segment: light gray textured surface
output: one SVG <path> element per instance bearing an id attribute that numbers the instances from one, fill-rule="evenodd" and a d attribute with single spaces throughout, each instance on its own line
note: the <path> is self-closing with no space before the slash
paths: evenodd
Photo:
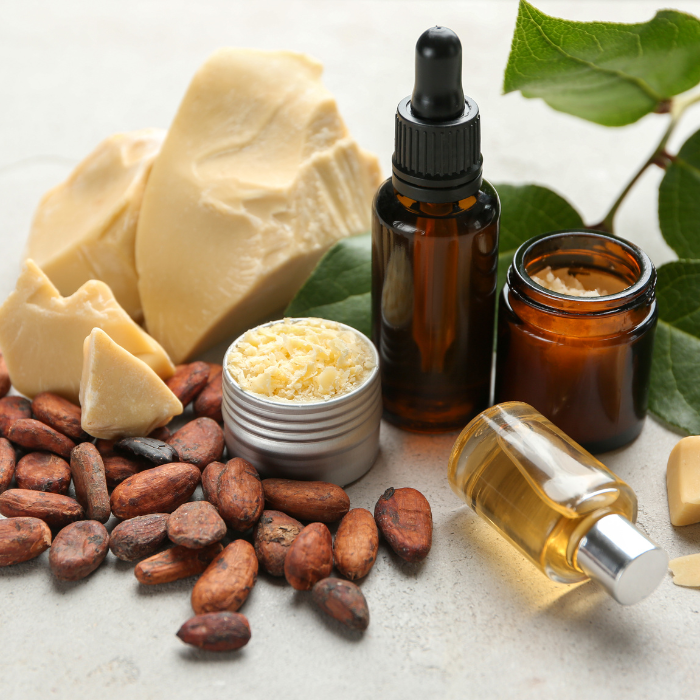
<path id="1" fill-rule="evenodd" d="M 48 571 L 47 557 L 0 571 L 0 697 L 4 700 L 35 698 L 276 698 L 313 700 L 317 698 L 697 698 L 700 693 L 700 592 L 673 587 L 669 576 L 650 600 L 623 610 L 591 583 L 570 588 L 550 583 L 454 497 L 445 482 L 446 460 L 455 436 L 417 437 L 384 425 L 380 459 L 368 475 L 349 489 L 352 505 L 371 509 L 387 486 L 412 486 L 424 492 L 434 508 L 434 549 L 423 565 L 403 564 L 382 544 L 377 564 L 363 585 L 373 620 L 365 636 L 345 633 L 312 610 L 307 596 L 263 575 L 244 607 L 254 634 L 251 642 L 240 654 L 207 655 L 187 649 L 173 634 L 189 615 L 190 580 L 150 589 L 138 585 L 129 566 L 111 557 L 90 579 L 74 584 L 55 582 Z M 482 107 L 486 177 L 495 181 L 534 181 L 554 187 L 575 202 L 588 222 L 598 220 L 663 130 L 663 118 L 652 116 L 622 130 L 601 128 L 549 110 L 543 103 L 499 94 L 517 6 L 515 0 L 468 2 L 296 2 L 292 0 L 244 2 L 34 2 L 0 1 L 0 242 L 0 298 L 12 289 L 31 217 L 39 197 L 104 137 L 115 131 L 168 124 L 194 71 L 210 52 L 223 44 L 302 50 L 325 61 L 325 82 L 336 95 L 350 129 L 364 147 L 378 152 L 388 175 L 396 104 L 412 87 L 413 42 L 426 27 L 439 22 L 459 32 L 465 49 L 465 89 Z M 630 447 L 603 459 L 635 488 L 640 500 L 640 525 L 674 557 L 700 550 L 700 525 L 674 530 L 669 524 L 664 483 L 665 461 L 678 436 L 649 419 L 641 437 Z M 659 171 L 650 171 L 620 213 L 620 232 L 645 248 L 657 264 L 673 257 L 659 237 L 655 211 Z M 579 19 L 645 21 L 660 6 L 655 2 L 541 2 L 537 5 L 551 14 Z M 699 112 L 687 116 L 670 147 L 676 148 L 700 123 Z M 672 6 L 700 14 L 700 2 L 673 1 Z"/>

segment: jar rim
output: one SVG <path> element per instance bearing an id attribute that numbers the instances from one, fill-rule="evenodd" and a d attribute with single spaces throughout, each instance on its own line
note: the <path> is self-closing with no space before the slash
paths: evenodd
<path id="1" fill-rule="evenodd" d="M 656 279 L 656 270 L 650 258 L 642 249 L 630 242 L 605 232 L 585 229 L 573 229 L 543 233 L 533 237 L 524 243 L 517 249 L 508 272 L 508 282 L 511 288 L 516 287 L 527 300 L 542 306 L 580 314 L 594 314 L 620 310 L 628 307 L 653 295 Z M 559 250 L 567 250 L 564 245 L 556 246 L 567 239 L 583 241 L 588 240 L 588 246 L 580 245 L 579 249 L 589 248 L 594 251 L 596 243 L 617 246 L 621 253 L 634 260 L 639 271 L 635 282 L 621 291 L 610 295 L 578 297 L 564 294 L 547 289 L 536 283 L 527 271 L 528 262 L 539 248 L 550 245 L 552 254 Z"/>

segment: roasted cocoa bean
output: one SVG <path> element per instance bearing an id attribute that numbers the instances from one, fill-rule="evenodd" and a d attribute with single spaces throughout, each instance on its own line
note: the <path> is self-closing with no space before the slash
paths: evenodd
<path id="1" fill-rule="evenodd" d="M 49 564 L 52 572 L 59 580 L 75 581 L 84 578 L 97 569 L 103 561 L 107 552 L 110 537 L 103 524 L 94 520 L 86 520 L 69 524 L 59 532 L 54 540 L 49 553 Z"/>
<path id="2" fill-rule="evenodd" d="M 206 385 L 209 377 L 209 365 L 205 362 L 198 361 L 191 363 L 177 366 L 174 375 L 165 382 L 171 390 L 180 401 L 185 408 L 192 400 L 196 398 Z"/>
<path id="3" fill-rule="evenodd" d="M 34 397 L 31 406 L 33 417 L 73 440 L 77 442 L 81 442 L 92 439 L 81 427 L 81 411 L 80 407 L 57 395 L 49 392 L 43 392 Z"/>
<path id="4" fill-rule="evenodd" d="M 367 629 L 369 622 L 369 612 L 366 600 L 360 588 L 352 582 L 336 578 L 328 578 L 318 581 L 312 588 L 312 598 L 315 604 L 324 612 L 348 628 L 361 631 Z"/>
<path id="5" fill-rule="evenodd" d="M 219 477 L 216 501 L 222 517 L 231 528 L 241 532 L 247 530 L 256 523 L 264 509 L 265 499 L 261 481 L 254 467 L 246 461 L 240 458 L 235 458 L 227 462 Z"/>
<path id="6" fill-rule="evenodd" d="M 306 526 L 297 536 L 289 548 L 284 562 L 284 572 L 286 579 L 295 590 L 310 590 L 317 581 L 329 577 L 333 565 L 332 538 L 330 532 L 325 524 L 316 522 Z"/>
<path id="7" fill-rule="evenodd" d="M 40 519 L 32 517 L 14 517 L 0 520 L 0 567 L 16 564 L 35 558 L 51 545 L 51 532 L 47 524 Z"/>
<path id="8" fill-rule="evenodd" d="M 171 515 L 167 524 L 167 534 L 171 541 L 178 545 L 194 549 L 199 549 L 219 541 L 226 535 L 226 525 L 215 507 L 207 501 L 196 501 L 181 505 Z"/>
<path id="9" fill-rule="evenodd" d="M 110 506 L 110 499 L 107 487 L 105 471 L 102 459 L 96 447 L 92 443 L 86 442 L 80 444 L 72 450 L 70 461 L 70 468 L 76 494 L 76 498 L 85 510 L 87 519 L 105 523 L 109 518 L 111 513 Z"/>
<path id="10" fill-rule="evenodd" d="M 222 400 L 223 396 L 222 385 L 222 366 L 220 365 L 209 363 L 210 370 L 209 375 L 208 382 L 194 402 L 194 412 L 197 417 L 208 417 L 219 423 L 223 423 L 222 410 Z"/>
<path id="11" fill-rule="evenodd" d="M 366 509 L 359 508 L 350 510 L 341 522 L 336 533 L 333 548 L 334 559 L 335 565 L 342 575 L 351 580 L 355 580 L 366 576 L 373 566 L 377 556 L 379 536 L 377 527 L 373 515 Z"/>
<path id="12" fill-rule="evenodd" d="M 163 513 L 156 513 L 147 515 L 134 517 L 119 524 L 112 530 L 109 547 L 113 554 L 122 561 L 136 561 L 155 554 L 167 538 L 167 522 L 170 516 Z"/>
<path id="13" fill-rule="evenodd" d="M 41 519 L 51 528 L 62 528 L 70 523 L 84 518 L 84 511 L 82 507 L 76 500 L 64 495 L 25 489 L 9 489 L 0 495 L 0 513 L 8 518 L 23 517 L 32 517 Z"/>
<path id="14" fill-rule="evenodd" d="M 9 431 L 12 426 L 17 420 L 31 418 L 31 403 L 27 399 L 17 396 L 6 396 L 0 400 L 0 437 L 8 438 Z"/>
<path id="15" fill-rule="evenodd" d="M 202 474 L 202 487 L 204 498 L 218 508 L 218 500 L 217 496 L 219 479 L 222 472 L 225 468 L 225 464 L 218 462 L 211 462 L 204 470 Z"/>
<path id="16" fill-rule="evenodd" d="M 174 448 L 179 456 L 179 461 L 193 464 L 202 470 L 210 463 L 221 459 L 224 451 L 224 435 L 220 426 L 213 419 L 204 417 L 196 419 L 186 424 L 172 435 L 166 443 Z"/>
<path id="17" fill-rule="evenodd" d="M 14 422 L 8 433 L 9 440 L 31 451 L 47 451 L 52 452 L 68 460 L 72 450 L 76 445 L 71 439 L 39 421 L 34 419 L 19 419 Z"/>
<path id="18" fill-rule="evenodd" d="M 222 550 L 221 544 L 215 543 L 205 548 L 196 550 L 180 546 L 176 546 L 142 561 L 136 566 L 134 572 L 137 579 L 140 583 L 149 585 L 173 582 L 181 579 L 200 574 L 205 571 L 212 561 Z"/>
<path id="19" fill-rule="evenodd" d="M 115 443 L 114 448 L 115 452 L 128 457 L 142 458 L 156 465 L 161 465 L 180 461 L 177 453 L 175 449 L 164 442 L 152 438 L 144 437 L 138 437 L 136 438 L 125 438 Z"/>
<path id="20" fill-rule="evenodd" d="M 246 617 L 239 613 L 223 611 L 194 616 L 182 625 L 176 635 L 185 643 L 207 651 L 230 651 L 239 649 L 247 644 L 251 636 L 250 626 Z"/>
<path id="21" fill-rule="evenodd" d="M 380 531 L 396 554 L 408 562 L 417 562 L 423 560 L 428 554 L 431 547 L 433 526 L 431 508 L 426 498 L 418 491 L 412 488 L 389 489 L 380 498 L 376 504 L 374 516 Z"/>
<path id="22" fill-rule="evenodd" d="M 6 363 L 2 354 L 0 352 L 0 397 L 4 397 L 10 391 L 11 387 L 11 382 L 8 369 Z"/>
<path id="23" fill-rule="evenodd" d="M 103 458 L 104 467 L 106 480 L 108 488 L 112 489 L 131 476 L 140 472 L 145 468 L 152 467 L 152 463 L 141 460 L 115 455 Z"/>
<path id="24" fill-rule="evenodd" d="M 171 435 L 171 432 L 169 428 L 165 426 L 163 426 L 153 430 L 147 437 L 163 442 L 167 442 Z"/>
<path id="25" fill-rule="evenodd" d="M 199 470 L 193 465 L 181 463 L 171 463 L 143 471 L 128 478 L 115 488 L 111 497 L 111 510 L 116 517 L 123 520 L 150 513 L 169 513 L 190 499 L 201 477 Z"/>
<path id="26" fill-rule="evenodd" d="M 278 510 L 300 520 L 328 523 L 335 522 L 343 518 L 350 508 L 350 501 L 346 492 L 340 487 L 334 484 L 318 481 L 300 481 L 284 479 L 265 479 L 262 483 L 265 496 L 266 508 Z"/>
<path id="27" fill-rule="evenodd" d="M 255 529 L 254 542 L 254 548 L 259 562 L 268 573 L 274 576 L 284 576 L 284 562 L 289 548 L 296 537 L 303 528 L 303 524 L 280 511 L 264 510 Z"/>
<path id="28" fill-rule="evenodd" d="M 71 480 L 71 475 L 69 464 L 59 456 L 46 452 L 32 452 L 21 458 L 17 464 L 15 472 L 16 481 L 18 488 L 49 492 L 67 495 Z"/>
<path id="29" fill-rule="evenodd" d="M 95 445 L 104 461 L 105 458 L 115 456 L 114 445 L 119 440 L 113 439 L 98 439 L 95 441 Z"/>
<path id="30" fill-rule="evenodd" d="M 227 546 L 212 562 L 194 586 L 191 599 L 193 610 L 197 614 L 227 610 L 233 612 L 239 609 L 248 596 L 256 581 L 258 570 L 258 562 L 252 545 L 244 540 L 236 540 Z"/>
<path id="31" fill-rule="evenodd" d="M 0 494 L 8 489 L 15 474 L 16 470 L 16 455 L 15 450 L 11 443 L 5 438 L 0 438 Z"/>

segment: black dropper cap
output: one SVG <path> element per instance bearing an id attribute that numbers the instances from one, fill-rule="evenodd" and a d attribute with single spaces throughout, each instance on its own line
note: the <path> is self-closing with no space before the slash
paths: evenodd
<path id="1" fill-rule="evenodd" d="M 477 104 L 463 93 L 461 77 L 462 67 L 462 48 L 458 37 L 451 29 L 436 26 L 423 33 L 416 44 L 415 85 L 412 96 L 404 98 L 398 105 L 395 126 L 395 150 L 392 162 L 392 183 L 399 193 L 419 201 L 432 202 L 455 202 L 474 194 L 481 186 L 482 159 L 480 151 L 480 118 Z"/>

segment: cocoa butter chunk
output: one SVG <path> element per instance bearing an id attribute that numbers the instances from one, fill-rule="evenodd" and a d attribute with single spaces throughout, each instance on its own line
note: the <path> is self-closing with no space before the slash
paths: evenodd
<path id="1" fill-rule="evenodd" d="M 57 395 L 49 392 L 44 392 L 35 396 L 32 402 L 32 414 L 37 419 L 77 442 L 89 440 L 90 436 L 82 430 L 81 421 L 81 411 L 80 407 Z"/>
<path id="2" fill-rule="evenodd" d="M 213 419 L 204 417 L 191 421 L 178 430 L 167 440 L 167 444 L 175 449 L 179 457 L 179 461 L 193 464 L 202 470 L 210 463 L 221 459 L 224 451 L 224 437 L 223 430 Z"/>
<path id="3" fill-rule="evenodd" d="M 0 513 L 7 518 L 26 517 L 32 517 L 40 519 L 53 528 L 61 528 L 70 523 L 84 518 L 84 510 L 78 502 L 70 497 L 58 494 L 24 489 L 9 489 L 0 495 Z"/>
<path id="4" fill-rule="evenodd" d="M 16 457 L 15 450 L 11 443 L 5 438 L 0 438 L 0 494 L 8 489 L 16 470 Z"/>
<path id="5" fill-rule="evenodd" d="M 85 510 L 87 519 L 105 523 L 109 518 L 111 513 L 110 506 L 110 499 L 108 491 L 104 466 L 100 453 L 92 443 L 85 442 L 77 446 L 71 453 L 70 467 L 76 494 L 76 498 Z"/>
<path id="6" fill-rule="evenodd" d="M 149 437 L 136 437 L 132 438 L 125 438 L 115 443 L 113 447 L 116 452 L 128 456 L 145 459 L 154 464 L 161 465 L 180 461 L 179 457 L 176 450 L 165 442 Z"/>
<path id="7" fill-rule="evenodd" d="M 31 409 L 31 403 L 25 398 L 17 396 L 6 396 L 0 400 L 0 436 L 7 438 L 9 434 L 9 430 L 16 421 L 23 418 L 31 418 L 32 414 Z"/>
<path id="8" fill-rule="evenodd" d="M 155 513 L 134 517 L 119 524 L 112 531 L 110 538 L 110 550 L 119 559 L 125 561 L 135 561 L 151 556 L 156 553 L 167 538 L 167 522 L 170 515 L 162 513 Z"/>
<path id="9" fill-rule="evenodd" d="M 302 481 L 270 478 L 262 481 L 265 499 L 266 508 L 281 511 L 300 520 L 331 523 L 342 519 L 349 510 L 350 502 L 348 495 L 342 488 L 334 484 L 320 481 Z"/>
<path id="10" fill-rule="evenodd" d="M 47 524 L 40 519 L 32 517 L 13 517 L 6 519 L 0 520 L 0 567 L 8 566 L 26 561 L 36 557 L 51 546 L 51 532 Z"/>
<path id="11" fill-rule="evenodd" d="M 75 443 L 69 438 L 41 422 L 34 419 L 20 419 L 14 422 L 8 433 L 9 440 L 29 450 L 35 451 L 48 451 L 57 454 L 66 460 L 70 458 L 71 450 L 75 447 Z"/>
<path id="12" fill-rule="evenodd" d="M 246 645 L 250 639 L 251 635 L 250 626 L 246 617 L 240 613 L 225 611 L 196 615 L 185 622 L 177 633 L 178 637 L 185 643 L 207 651 L 219 652 L 236 650 Z"/>
<path id="13" fill-rule="evenodd" d="M 18 488 L 50 492 L 67 495 L 71 480 L 71 474 L 68 462 L 56 455 L 46 452 L 32 452 L 21 458 L 17 464 L 15 472 L 15 476 Z"/>
<path id="14" fill-rule="evenodd" d="M 207 501 L 197 501 L 186 503 L 176 509 L 171 515 L 167 524 L 167 533 L 170 540 L 176 544 L 195 549 L 201 548 L 217 542 L 223 538 L 226 533 L 226 525 L 215 507 Z"/>
<path id="15" fill-rule="evenodd" d="M 700 587 L 700 553 L 693 554 L 673 559 L 669 563 L 669 567 L 673 575 L 673 583 L 679 586 L 690 587 Z"/>
<path id="16" fill-rule="evenodd" d="M 58 579 L 71 581 L 75 581 L 84 578 L 97 569 L 103 561 L 107 552 L 110 538 L 105 526 L 93 519 L 69 524 L 59 532 L 53 542 L 49 555 L 49 564 L 52 572 Z"/>
<path id="17" fill-rule="evenodd" d="M 675 526 L 682 526 L 700 522 L 700 436 L 690 436 L 684 438 L 677 443 L 671 452 L 668 462 L 666 475 L 668 500 L 671 524 Z"/>
<path id="18" fill-rule="evenodd" d="M 379 499 L 375 508 L 375 520 L 380 531 L 396 554 L 408 562 L 417 562 L 423 560 L 428 554 L 431 548 L 433 526 L 431 508 L 426 498 L 414 488 L 389 488 Z"/>
<path id="19" fill-rule="evenodd" d="M 328 578 L 318 581 L 312 588 L 312 598 L 315 604 L 324 612 L 348 628 L 363 631 L 369 626 L 369 612 L 366 600 L 360 588 L 352 582 L 336 578 Z"/>
<path id="20" fill-rule="evenodd" d="M 209 363 L 198 361 L 191 363 L 177 366 L 174 375 L 167 380 L 167 385 L 175 395 L 181 401 L 183 406 L 187 406 L 192 400 L 196 398 L 206 385 L 209 377 L 210 368 Z"/>

